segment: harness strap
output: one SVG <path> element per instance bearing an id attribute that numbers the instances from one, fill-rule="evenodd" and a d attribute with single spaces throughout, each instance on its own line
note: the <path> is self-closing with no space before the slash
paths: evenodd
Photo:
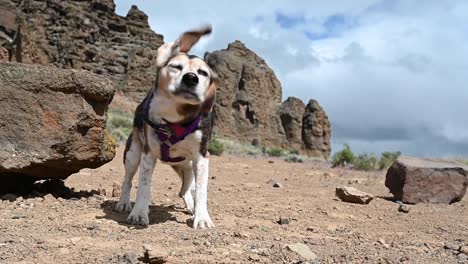
<path id="1" fill-rule="evenodd" d="M 143 120 L 155 130 L 155 132 L 158 136 L 160 143 L 160 149 L 161 155 L 160 159 L 165 162 L 180 162 L 185 160 L 185 157 L 170 157 L 170 148 L 175 144 L 181 141 L 186 137 L 197 130 L 199 124 L 201 119 L 201 115 L 200 115 L 186 126 L 182 126 L 181 124 L 173 124 L 167 121 L 163 124 L 157 124 L 149 119 L 149 107 L 150 103 L 154 97 L 154 92 L 152 91 L 145 104 Z"/>

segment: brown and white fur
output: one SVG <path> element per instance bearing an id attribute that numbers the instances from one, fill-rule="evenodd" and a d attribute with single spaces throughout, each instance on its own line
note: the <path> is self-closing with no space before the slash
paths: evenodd
<path id="1" fill-rule="evenodd" d="M 157 78 L 151 91 L 154 95 L 149 103 L 149 113 L 148 118 L 155 123 L 163 123 L 167 121 L 171 123 L 184 123 L 189 122 L 201 114 L 202 118 L 197 130 L 170 148 L 170 157 L 185 157 L 184 161 L 170 164 L 182 180 L 182 185 L 179 195 L 183 199 L 188 210 L 193 213 L 193 228 L 214 228 L 207 206 L 207 201 L 209 165 L 209 154 L 207 150 L 208 141 L 211 137 L 212 121 L 211 113 L 216 93 L 215 74 L 203 60 L 195 56 L 186 54 L 202 36 L 211 33 L 211 26 L 202 29 L 184 33 L 179 39 L 174 42 L 164 44 L 157 50 Z M 133 130 L 127 141 L 124 155 L 125 175 L 122 187 L 120 199 L 114 210 L 121 212 L 130 212 L 127 221 L 131 224 L 145 226 L 149 224 L 149 207 L 152 176 L 157 160 L 161 158 L 159 139 L 153 128 L 143 120 L 144 106 L 150 98 L 149 94 L 136 109 Z M 133 177 L 139 165 L 140 171 L 136 201 L 132 209 L 130 201 L 130 195 Z M 196 85 L 188 87 L 183 79 L 186 74 L 195 74 L 198 81 Z M 194 190 L 195 197 L 191 196 Z"/>

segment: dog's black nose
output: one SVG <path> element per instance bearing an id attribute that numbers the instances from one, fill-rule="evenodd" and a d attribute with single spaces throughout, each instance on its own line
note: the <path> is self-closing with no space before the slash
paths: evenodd
<path id="1" fill-rule="evenodd" d="M 198 84 L 199 80 L 197 75 L 193 73 L 188 73 L 183 76 L 182 82 L 189 87 L 190 87 L 194 86 Z"/>

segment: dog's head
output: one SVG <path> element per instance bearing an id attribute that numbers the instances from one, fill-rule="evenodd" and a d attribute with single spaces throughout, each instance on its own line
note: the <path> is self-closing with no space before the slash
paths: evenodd
<path id="1" fill-rule="evenodd" d="M 180 36 L 178 40 L 162 45 L 157 52 L 158 86 L 166 95 L 171 97 L 176 101 L 183 104 L 196 105 L 200 106 L 202 112 L 211 112 L 215 100 L 217 76 L 205 62 L 204 60 L 196 56 L 190 55 L 188 53 L 193 45 L 203 36 L 211 33 L 211 25 L 197 30 L 186 32 Z"/>

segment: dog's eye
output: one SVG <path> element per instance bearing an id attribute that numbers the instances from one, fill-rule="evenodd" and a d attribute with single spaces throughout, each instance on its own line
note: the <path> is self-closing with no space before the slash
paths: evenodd
<path id="1" fill-rule="evenodd" d="M 182 70 L 182 65 L 174 65 L 172 64 L 168 66 L 171 68 L 176 69 L 180 71 Z"/>
<path id="2" fill-rule="evenodd" d="M 202 70 L 198 70 L 198 74 L 199 74 L 206 77 L 208 76 L 208 73 L 206 71 Z"/>

